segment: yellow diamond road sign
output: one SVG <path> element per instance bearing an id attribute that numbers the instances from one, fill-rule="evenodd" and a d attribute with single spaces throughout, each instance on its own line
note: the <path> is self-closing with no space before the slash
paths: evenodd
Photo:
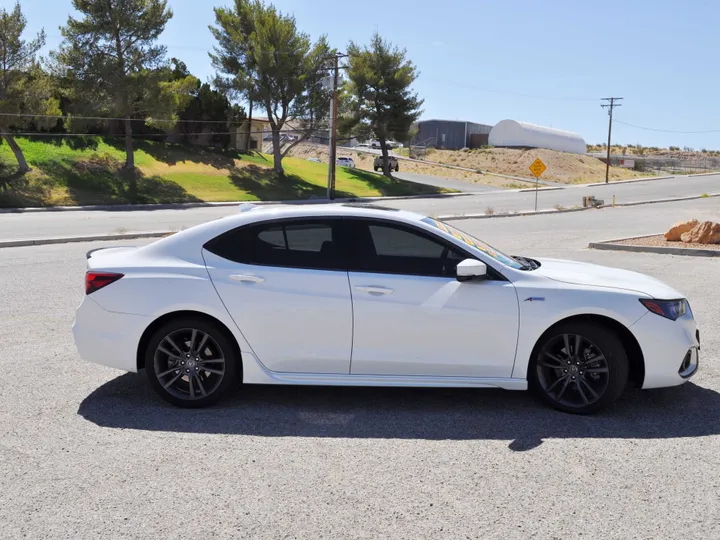
<path id="1" fill-rule="evenodd" d="M 530 165 L 529 169 L 536 178 L 540 177 L 547 168 L 545 164 L 538 158 Z"/>

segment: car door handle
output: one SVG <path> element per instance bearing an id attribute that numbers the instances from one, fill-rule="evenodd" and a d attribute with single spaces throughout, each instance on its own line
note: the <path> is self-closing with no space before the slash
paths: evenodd
<path id="1" fill-rule="evenodd" d="M 388 295 L 392 293 L 393 289 L 375 286 L 356 286 L 355 289 L 360 292 L 364 292 L 373 295 Z"/>
<path id="2" fill-rule="evenodd" d="M 234 274 L 229 276 L 230 280 L 246 283 L 261 283 L 265 281 L 265 278 L 259 277 L 260 276 L 248 275 Z"/>

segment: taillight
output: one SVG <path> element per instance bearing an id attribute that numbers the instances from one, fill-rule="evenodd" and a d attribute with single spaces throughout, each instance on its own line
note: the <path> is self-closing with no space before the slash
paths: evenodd
<path id="1" fill-rule="evenodd" d="M 88 295 L 118 280 L 125 275 L 120 273 L 98 272 L 87 271 L 85 280 L 86 294 Z"/>

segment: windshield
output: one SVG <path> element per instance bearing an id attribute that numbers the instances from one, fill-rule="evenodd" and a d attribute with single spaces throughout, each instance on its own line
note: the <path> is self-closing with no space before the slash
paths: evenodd
<path id="1" fill-rule="evenodd" d="M 448 224 L 426 216 L 422 221 L 435 227 L 441 231 L 452 236 L 457 239 L 462 241 L 466 244 L 479 250 L 499 262 L 512 268 L 521 270 L 527 268 L 524 264 L 510 256 L 506 255 L 494 248 L 476 238 L 453 227 Z"/>

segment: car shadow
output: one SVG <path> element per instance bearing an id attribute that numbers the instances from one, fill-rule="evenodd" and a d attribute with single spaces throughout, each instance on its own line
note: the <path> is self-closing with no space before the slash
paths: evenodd
<path id="1" fill-rule="evenodd" d="M 580 438 L 612 438 L 657 439 L 716 435 L 720 433 L 720 394 L 692 383 L 679 387 L 649 391 L 631 389 L 610 409 L 593 417 L 562 414 L 539 403 L 528 393 L 496 390 L 327 387 L 245 385 L 234 395 L 217 406 L 203 409 L 179 409 L 167 404 L 153 393 L 143 374 L 128 373 L 111 380 L 90 394 L 80 405 L 78 414 L 101 427 L 173 432 L 288 437 L 371 438 L 444 440 L 507 440 L 511 450 L 522 451 L 538 447 L 545 439 Z"/>

